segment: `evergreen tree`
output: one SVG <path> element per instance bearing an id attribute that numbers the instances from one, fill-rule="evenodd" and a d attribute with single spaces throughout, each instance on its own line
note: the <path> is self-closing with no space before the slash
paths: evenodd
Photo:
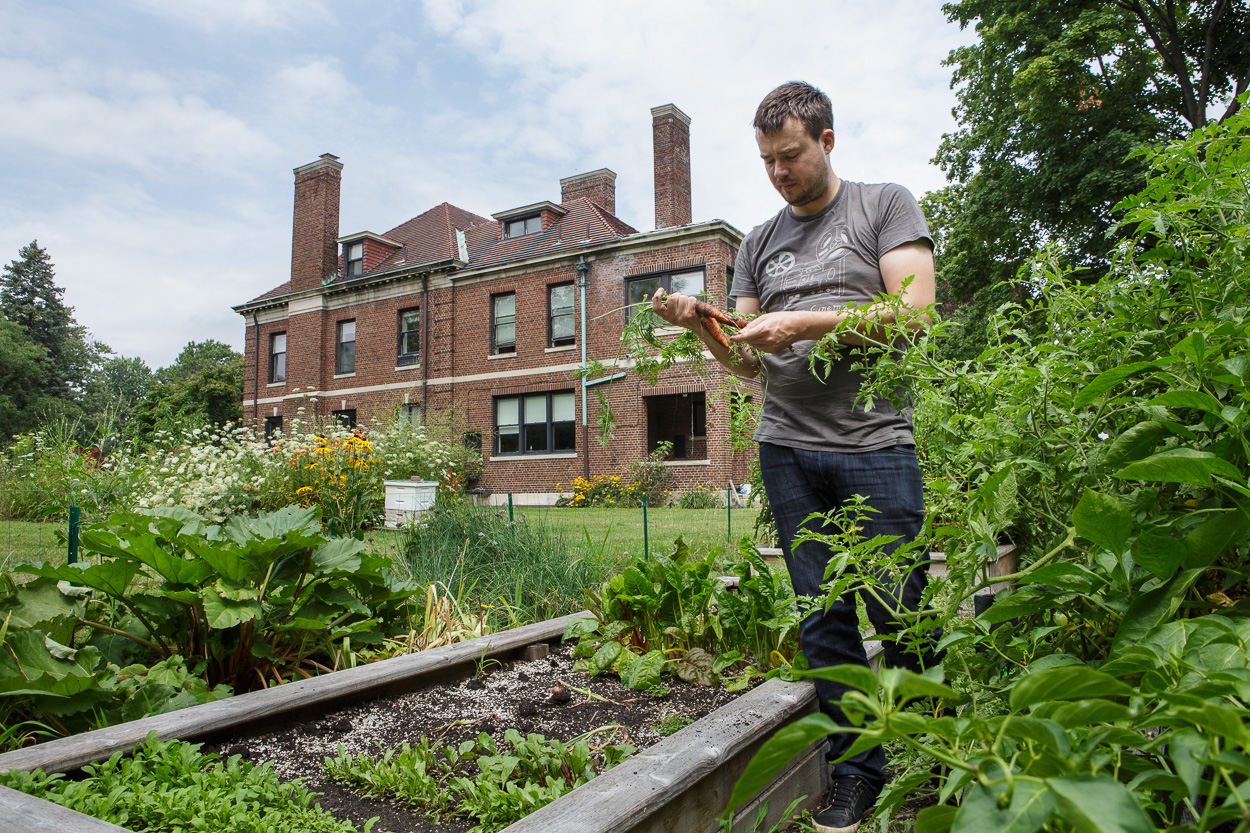
<path id="1" fill-rule="evenodd" d="M 22 327 L 27 337 L 42 353 L 38 360 L 41 370 L 38 388 L 48 397 L 64 401 L 63 412 L 73 413 L 80 403 L 89 376 L 105 346 L 90 341 L 86 330 L 74 320 L 72 307 L 66 306 L 62 299 L 64 289 L 56 285 L 54 269 L 46 250 L 33 241 L 19 251 L 20 258 L 9 263 L 0 276 L 0 312 L 6 320 Z"/>

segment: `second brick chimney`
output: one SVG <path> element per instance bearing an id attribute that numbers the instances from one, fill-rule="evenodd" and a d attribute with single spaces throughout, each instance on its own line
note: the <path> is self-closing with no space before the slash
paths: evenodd
<path id="1" fill-rule="evenodd" d="M 337 239 L 339 235 L 340 190 L 342 165 L 334 155 L 326 153 L 317 160 L 294 169 L 295 181 L 291 273 L 291 288 L 295 292 L 318 288 L 338 265 Z"/>
<path id="2" fill-rule="evenodd" d="M 597 204 L 611 214 L 615 216 L 615 181 L 618 175 L 609 169 L 602 168 L 586 173 L 560 179 L 561 193 L 561 202 L 565 204 L 578 197 L 584 197 Z"/>
<path id="3" fill-rule="evenodd" d="M 692 222 L 691 196 L 689 117 L 672 103 L 650 109 L 653 119 L 653 144 L 655 191 L 655 224 L 657 229 L 687 225 Z"/>

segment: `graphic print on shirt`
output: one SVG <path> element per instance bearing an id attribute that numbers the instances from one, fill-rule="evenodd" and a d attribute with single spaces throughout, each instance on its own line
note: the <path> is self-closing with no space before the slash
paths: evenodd
<path id="1" fill-rule="evenodd" d="M 839 297 L 845 294 L 844 258 L 851 251 L 849 230 L 845 225 L 833 227 L 823 235 L 817 243 L 814 259 L 801 260 L 791 251 L 781 251 L 768 260 L 763 271 L 768 278 L 781 280 L 778 291 L 782 309 L 832 309 L 835 305 L 812 305 L 815 296 Z"/>

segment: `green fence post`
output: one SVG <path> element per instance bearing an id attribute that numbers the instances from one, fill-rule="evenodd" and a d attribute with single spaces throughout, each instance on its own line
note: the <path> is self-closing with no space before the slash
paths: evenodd
<path id="1" fill-rule="evenodd" d="M 649 560 L 649 542 L 648 529 L 647 506 L 647 497 L 644 492 L 642 499 L 644 535 L 644 558 Z"/>
<path id="2" fill-rule="evenodd" d="M 510 523 L 514 522 L 513 494 L 509 492 L 508 497 L 508 501 L 509 519 Z"/>
<path id="3" fill-rule="evenodd" d="M 80 508 L 76 506 L 71 506 L 69 510 L 68 545 L 67 560 L 69 564 L 73 564 L 77 562 L 78 558 L 78 533 L 80 517 Z"/>
<path id="4" fill-rule="evenodd" d="M 732 543 L 732 484 L 727 487 L 726 495 L 727 505 L 727 538 L 728 542 Z"/>

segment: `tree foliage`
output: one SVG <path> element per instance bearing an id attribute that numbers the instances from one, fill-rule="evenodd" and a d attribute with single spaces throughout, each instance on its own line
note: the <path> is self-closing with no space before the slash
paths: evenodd
<path id="1" fill-rule="evenodd" d="M 976 28 L 978 41 L 950 52 L 959 129 L 945 136 L 935 158 L 952 184 L 925 199 L 930 219 L 940 229 L 939 283 L 946 301 L 993 308 L 1003 297 L 990 298 L 990 288 L 1004 282 L 1015 285 L 1018 269 L 1041 244 L 1062 241 L 1070 265 L 1091 268 L 1091 279 L 1102 272 L 1115 241 L 1108 233 L 1114 223 L 1113 206 L 1145 185 L 1145 164 L 1131 152 L 1155 141 L 1178 139 L 1214 119 L 1226 119 L 1240 108 L 1235 98 L 1250 85 L 1250 11 L 1245 3 L 1214 0 L 1167 2 L 1152 0 L 1051 0 L 1041 3 L 1018 0 L 956 0 L 943 6 L 949 20 Z"/>
<path id="2" fill-rule="evenodd" d="M 187 426 L 217 426 L 240 420 L 243 385 L 243 356 L 224 343 L 209 339 L 202 342 L 189 342 L 172 364 L 156 371 L 145 390 L 143 398 L 133 409 L 129 433 L 140 440 L 145 439 L 158 429 L 170 430 Z"/>
<path id="3" fill-rule="evenodd" d="M 86 329 L 75 321 L 72 309 L 61 300 L 65 289 L 56 285 L 54 268 L 47 251 L 33 241 L 19 251 L 19 258 L 6 265 L 0 275 L 0 311 L 6 325 L 0 333 L 4 356 L 0 361 L 0 432 L 7 436 L 32 429 L 56 416 L 78 419 L 83 414 L 89 379 L 103 356 L 109 352 L 108 347 L 91 339 Z"/>

